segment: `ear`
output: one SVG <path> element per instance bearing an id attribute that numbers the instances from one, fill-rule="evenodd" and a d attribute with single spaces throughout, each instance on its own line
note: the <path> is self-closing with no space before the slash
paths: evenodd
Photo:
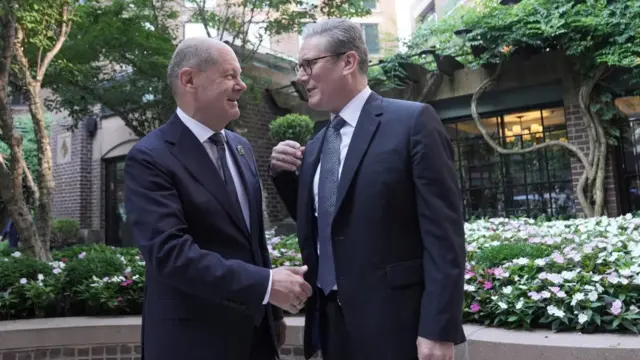
<path id="1" fill-rule="evenodd" d="M 187 90 L 185 91 L 190 91 L 194 89 L 194 70 L 189 68 L 184 68 L 179 71 L 178 78 L 179 83 L 183 89 Z"/>
<path id="2" fill-rule="evenodd" d="M 342 73 L 346 75 L 358 70 L 357 69 L 359 59 L 358 55 L 353 51 L 348 51 L 344 56 L 345 67 Z"/>

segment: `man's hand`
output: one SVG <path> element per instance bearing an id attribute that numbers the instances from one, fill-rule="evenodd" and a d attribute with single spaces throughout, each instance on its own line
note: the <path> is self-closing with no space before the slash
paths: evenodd
<path id="1" fill-rule="evenodd" d="M 307 266 L 301 267 L 281 267 L 273 270 L 272 275 L 272 285 L 269 299 L 269 303 L 279 307 L 293 314 L 297 313 L 304 305 L 307 299 L 312 293 L 312 288 L 302 277 L 307 270 Z"/>
<path id="2" fill-rule="evenodd" d="M 272 175 L 276 175 L 279 171 L 296 171 L 301 164 L 301 160 L 304 149 L 299 143 L 291 140 L 287 140 L 279 143 L 278 145 L 273 148 L 271 156 L 271 169 Z"/>
<path id="3" fill-rule="evenodd" d="M 418 336 L 417 340 L 417 344 L 418 356 L 419 360 L 454 360 L 454 347 L 453 343 L 447 342 L 442 342 L 429 340 Z"/>
<path id="4" fill-rule="evenodd" d="M 285 344 L 286 340 L 286 333 L 287 325 L 284 319 L 283 319 L 278 322 L 274 325 L 277 327 L 277 342 L 278 348 L 280 348 Z"/>

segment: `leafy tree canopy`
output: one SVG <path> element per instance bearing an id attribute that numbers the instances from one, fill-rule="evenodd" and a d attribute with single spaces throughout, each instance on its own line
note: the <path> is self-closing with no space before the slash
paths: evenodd
<path id="1" fill-rule="evenodd" d="M 47 104 L 50 110 L 65 110 L 77 122 L 88 116 L 100 116 L 100 104 L 120 117 L 136 135 L 142 136 L 162 124 L 176 108 L 171 91 L 167 84 L 166 71 L 181 30 L 182 15 L 173 0 L 86 0 L 84 6 L 78 8 L 77 21 L 55 62 L 52 71 L 47 74 L 46 85 L 54 91 L 57 97 Z M 253 0 L 233 1 L 217 0 L 218 5 L 212 10 L 205 0 L 186 0 L 193 5 L 190 21 L 202 23 L 210 32 L 210 37 L 220 37 L 247 50 L 241 60 L 248 60 L 258 48 L 260 42 L 248 36 L 250 24 L 266 23 L 261 34 L 270 36 L 297 32 L 303 23 L 315 21 L 318 17 L 335 16 L 348 17 L 365 15 L 371 11 L 364 6 L 364 0 L 324 0 L 315 5 L 305 7 L 306 2 L 301 0 Z M 260 82 L 247 80 L 248 84 Z"/>
<path id="2" fill-rule="evenodd" d="M 636 0 L 524 0 L 514 5 L 501 5 L 499 0 L 477 0 L 475 6 L 460 6 L 451 15 L 436 22 L 425 23 L 415 33 L 407 44 L 408 52 L 390 57 L 376 74 L 378 78 L 393 81 L 389 74 L 397 74 L 399 63 L 407 61 L 423 65 L 435 71 L 436 65 L 431 55 L 410 57 L 428 49 L 441 56 L 451 55 L 467 67 L 476 68 L 483 65 L 500 63 L 513 55 L 529 55 L 550 51 L 560 51 L 575 65 L 576 72 L 583 77 L 592 76 L 600 66 L 628 69 L 629 81 L 639 81 L 640 73 L 640 2 Z"/>

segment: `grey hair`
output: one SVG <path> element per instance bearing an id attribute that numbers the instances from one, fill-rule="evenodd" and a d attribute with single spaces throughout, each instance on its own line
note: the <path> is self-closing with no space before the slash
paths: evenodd
<path id="1" fill-rule="evenodd" d="M 353 51 L 359 56 L 358 68 L 361 73 L 366 75 L 368 70 L 368 51 L 365 42 L 362 29 L 358 24 L 346 19 L 332 18 L 315 23 L 311 23 L 305 26 L 302 36 L 303 40 L 318 36 L 321 36 L 325 38 L 323 50 L 333 54 L 343 53 Z"/>
<path id="2" fill-rule="evenodd" d="M 167 77 L 168 83 L 175 96 L 176 90 L 176 83 L 180 71 L 185 68 L 191 68 L 200 71 L 205 71 L 212 66 L 217 64 L 217 58 L 213 49 L 215 45 L 224 44 L 216 39 L 206 38 L 187 38 L 180 43 L 176 49 L 169 64 L 167 72 Z"/>

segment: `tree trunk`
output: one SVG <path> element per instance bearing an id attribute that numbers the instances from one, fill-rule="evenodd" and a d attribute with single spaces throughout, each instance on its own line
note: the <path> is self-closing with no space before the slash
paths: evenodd
<path id="1" fill-rule="evenodd" d="M 51 219 L 52 205 L 52 195 L 54 184 L 52 173 L 52 154 L 48 137 L 43 107 L 40 98 L 40 93 L 39 84 L 28 84 L 30 98 L 29 107 L 33 123 L 38 153 L 39 171 L 37 178 L 39 193 L 39 200 L 36 206 L 36 215 L 35 222 L 37 231 L 40 241 L 41 247 L 45 249 L 50 249 L 50 240 L 52 217 Z"/>
<path id="2" fill-rule="evenodd" d="M 7 89 L 13 53 L 15 48 L 16 30 L 16 20 L 14 11 L 15 1 L 10 1 L 4 4 L 2 20 L 3 46 L 0 64 L 0 127 L 2 139 L 8 146 L 10 150 L 10 156 L 7 164 L 0 155 L 0 195 L 5 201 L 8 213 L 15 223 L 20 239 L 21 244 L 27 252 L 42 260 L 50 260 L 48 248 L 42 248 L 29 209 L 26 203 L 23 191 L 23 177 L 26 166 L 22 150 L 22 138 L 20 134 L 15 132 L 12 114 L 8 106 L 8 96 Z"/>

